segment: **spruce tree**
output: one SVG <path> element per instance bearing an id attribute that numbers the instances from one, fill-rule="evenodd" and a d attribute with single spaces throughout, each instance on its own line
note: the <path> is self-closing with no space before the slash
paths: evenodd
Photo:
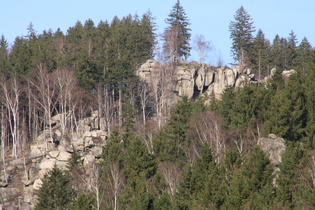
<path id="1" fill-rule="evenodd" d="M 234 59 L 238 61 L 241 66 L 243 66 L 247 64 L 246 59 L 250 50 L 252 44 L 253 38 L 252 33 L 255 32 L 255 28 L 254 28 L 252 19 L 248 13 L 244 8 L 242 5 L 236 12 L 234 16 L 235 21 L 231 21 L 230 25 L 229 26 L 229 31 L 231 32 L 230 37 L 232 40 L 232 54 L 234 57 Z"/>
<path id="2" fill-rule="evenodd" d="M 37 191 L 38 201 L 35 207 L 36 210 L 60 209 L 68 209 L 72 203 L 75 195 L 70 183 L 69 175 L 64 171 L 59 168 L 55 165 L 49 172 L 45 174 L 41 188 Z"/>
<path id="3" fill-rule="evenodd" d="M 258 76 L 259 80 L 261 77 L 261 75 L 266 76 L 268 75 L 269 62 L 270 56 L 270 43 L 268 39 L 266 39 L 264 34 L 262 30 L 258 30 L 258 31 L 253 43 L 252 47 L 250 51 L 250 63 L 249 65 Z"/>
<path id="4" fill-rule="evenodd" d="M 170 25 L 168 29 L 176 28 L 179 32 L 177 39 L 177 40 L 181 40 L 176 44 L 180 45 L 176 47 L 179 58 L 183 58 L 187 59 L 190 55 L 190 52 L 191 48 L 189 43 L 191 36 L 190 31 L 192 30 L 189 28 L 190 22 L 189 24 L 188 19 L 183 7 L 182 6 L 179 0 L 177 0 L 176 4 L 173 7 L 169 15 L 168 16 L 170 17 L 165 20 L 165 22 Z"/>

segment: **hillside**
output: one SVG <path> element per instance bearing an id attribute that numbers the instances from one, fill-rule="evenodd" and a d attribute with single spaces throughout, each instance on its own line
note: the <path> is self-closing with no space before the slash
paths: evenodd
<path id="1" fill-rule="evenodd" d="M 64 34 L 59 30 L 54 32 L 50 30 L 37 34 L 31 23 L 26 36 L 18 37 L 10 48 L 3 35 L 0 40 L 0 71 L 1 75 L 0 96 L 1 109 L 0 126 L 1 139 L 0 184 L 1 202 L 3 209 L 248 209 L 284 209 L 295 208 L 312 209 L 315 205 L 314 130 L 315 124 L 315 51 L 305 37 L 299 45 L 293 32 L 286 38 L 276 36 L 272 42 L 265 38 L 262 29 L 253 37 L 255 31 L 250 16 L 242 6 L 229 26 L 233 43 L 231 50 L 236 63 L 228 66 L 204 64 L 210 47 L 209 43 L 200 36 L 198 42 L 199 61 L 187 62 L 191 51 L 189 21 L 178 0 L 166 21 L 169 26 L 161 36 L 155 33 L 154 17 L 149 12 L 141 16 L 129 15 L 120 19 L 116 16 L 111 22 L 101 21 L 97 26 L 89 19 L 83 24 L 79 21 Z"/>

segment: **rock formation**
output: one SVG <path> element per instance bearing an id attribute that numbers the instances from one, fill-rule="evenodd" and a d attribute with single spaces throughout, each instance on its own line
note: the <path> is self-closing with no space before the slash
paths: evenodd
<path id="1" fill-rule="evenodd" d="M 83 165 L 88 169 L 88 167 L 92 167 L 93 163 L 99 162 L 102 151 L 106 143 L 107 133 L 108 132 L 98 129 L 98 122 L 103 122 L 102 118 L 99 120 L 97 111 L 92 113 L 90 117 L 84 119 L 78 122 L 77 130 L 67 135 L 62 134 L 60 123 L 58 116 L 54 116 L 52 119 L 52 134 L 51 136 L 48 129 L 43 131 L 30 146 L 30 153 L 24 157 L 6 162 L 6 174 L 1 176 L 0 191 L 2 198 L 2 209 L 33 209 L 36 202 L 35 190 L 39 189 L 42 183 L 42 179 L 47 171 L 53 168 L 55 164 L 65 170 L 69 159 L 74 150 L 78 152 L 83 161 Z M 54 139 L 50 139 L 52 135 Z M 0 168 L 4 168 L 2 164 Z"/>
<path id="2" fill-rule="evenodd" d="M 283 138 L 280 138 L 273 134 L 269 134 L 268 137 L 269 138 L 263 137 L 258 139 L 257 143 L 261 148 L 268 156 L 271 162 L 274 166 L 278 166 L 281 161 L 281 157 L 282 153 L 285 149 L 285 142 Z"/>
<path id="3" fill-rule="evenodd" d="M 175 81 L 174 90 L 170 90 L 175 93 L 180 97 L 186 96 L 190 99 L 201 95 L 204 97 L 208 98 L 212 95 L 214 95 L 216 99 L 220 99 L 223 92 L 228 85 L 236 89 L 241 87 L 245 84 L 249 84 L 255 81 L 254 75 L 250 73 L 250 69 L 245 69 L 242 72 L 238 66 L 233 69 L 226 67 L 214 67 L 207 64 L 199 64 L 196 62 L 190 62 L 182 61 L 174 67 L 174 79 Z M 139 77 L 151 86 L 153 86 L 154 81 L 159 77 L 159 73 L 163 67 L 156 61 L 152 60 L 149 60 L 145 63 L 138 69 L 137 74 Z"/>

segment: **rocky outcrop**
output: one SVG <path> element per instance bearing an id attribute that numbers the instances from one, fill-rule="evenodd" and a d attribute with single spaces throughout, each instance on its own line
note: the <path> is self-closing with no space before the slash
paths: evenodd
<path id="1" fill-rule="evenodd" d="M 257 143 L 261 148 L 268 156 L 271 162 L 274 166 L 278 166 L 281 161 L 281 156 L 283 152 L 285 149 L 285 142 L 283 138 L 280 138 L 278 137 L 274 134 L 269 134 L 267 139 L 266 137 L 259 138 Z"/>
<path id="2" fill-rule="evenodd" d="M 186 96 L 190 99 L 198 96 L 202 96 L 208 98 L 212 95 L 214 95 L 216 99 L 220 99 L 221 96 L 226 87 L 230 86 L 237 89 L 241 87 L 245 84 L 249 84 L 255 81 L 254 75 L 251 73 L 250 69 L 240 70 L 240 68 L 236 67 L 233 69 L 226 67 L 214 67 L 207 64 L 199 64 L 196 62 L 190 62 L 182 61 L 174 67 L 172 67 L 175 75 L 173 79 L 175 83 L 173 92 L 177 94 L 178 97 Z M 137 75 L 143 80 L 150 86 L 154 86 L 154 82 L 158 79 L 163 68 L 157 61 L 149 60 L 141 66 L 137 71 Z"/>
<path id="3" fill-rule="evenodd" d="M 51 121 L 52 129 L 52 133 L 50 134 L 48 129 L 43 131 L 34 141 L 30 146 L 30 153 L 24 157 L 6 162 L 6 174 L 1 176 L 0 185 L 0 191 L 2 198 L 2 209 L 33 209 L 36 201 L 35 191 L 41 187 L 42 179 L 46 173 L 56 165 L 62 169 L 66 169 L 69 160 L 74 150 L 78 152 L 87 170 L 95 163 L 99 162 L 103 148 L 106 144 L 107 132 L 98 128 L 105 126 L 97 124 L 103 121 L 103 119 L 98 119 L 98 112 L 93 112 L 90 117 L 84 119 L 78 122 L 77 130 L 65 134 L 61 129 L 60 122 L 60 116 L 54 116 Z M 0 168 L 4 168 L 2 164 Z"/>

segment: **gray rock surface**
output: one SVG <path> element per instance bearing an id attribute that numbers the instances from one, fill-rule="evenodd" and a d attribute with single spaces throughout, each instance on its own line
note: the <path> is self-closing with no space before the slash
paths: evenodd
<path id="1" fill-rule="evenodd" d="M 269 158 L 272 164 L 276 166 L 281 162 L 281 155 L 282 153 L 285 149 L 285 143 L 283 138 L 280 138 L 273 134 L 269 134 L 268 138 L 265 137 L 259 138 L 257 144 L 261 147 L 263 151 L 265 151 Z"/>

